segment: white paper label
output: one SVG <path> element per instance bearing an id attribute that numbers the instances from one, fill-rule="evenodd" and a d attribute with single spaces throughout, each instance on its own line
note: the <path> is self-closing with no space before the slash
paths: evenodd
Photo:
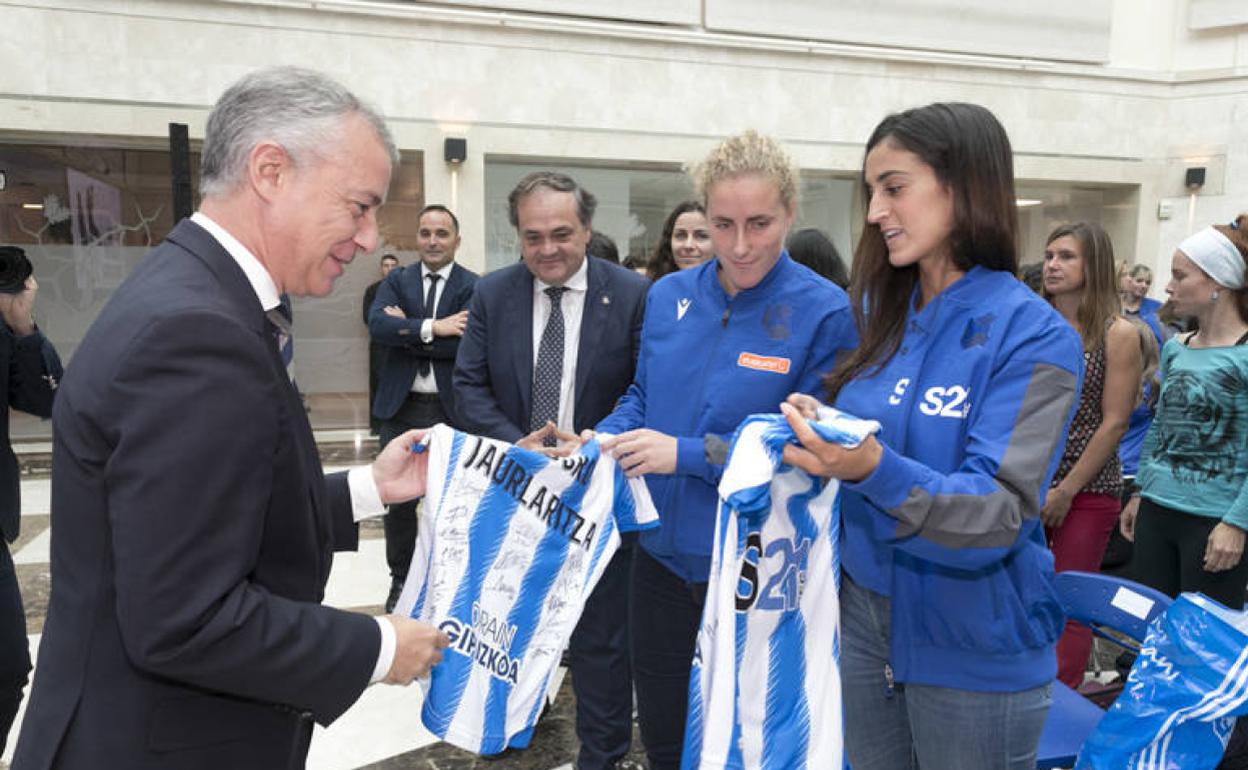
<path id="1" fill-rule="evenodd" d="M 1111 603 L 1115 607 L 1142 620 L 1147 618 L 1156 601 L 1125 587 L 1119 587 Z"/>

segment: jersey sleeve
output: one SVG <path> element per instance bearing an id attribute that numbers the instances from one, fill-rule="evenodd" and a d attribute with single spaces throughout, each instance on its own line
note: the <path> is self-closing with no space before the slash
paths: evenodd
<path id="1" fill-rule="evenodd" d="M 628 478 L 621 467 L 604 454 L 602 459 L 607 459 L 612 463 L 613 485 L 613 515 L 619 532 L 641 531 L 659 527 L 659 515 L 654 505 L 647 485 L 642 477 Z"/>
<path id="2" fill-rule="evenodd" d="M 721 499 L 731 508 L 746 516 L 758 516 L 770 508 L 770 482 L 781 467 L 784 444 L 797 442 L 795 436 L 785 417 L 779 414 L 757 414 L 746 418 L 735 432 L 723 477 L 718 488 Z M 807 422 L 823 440 L 849 448 L 857 447 L 870 434 L 879 432 L 879 422 L 857 419 L 832 407 L 822 406 L 816 418 Z"/>

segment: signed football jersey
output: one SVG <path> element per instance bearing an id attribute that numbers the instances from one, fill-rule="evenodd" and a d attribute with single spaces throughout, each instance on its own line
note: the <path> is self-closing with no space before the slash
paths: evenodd
<path id="1" fill-rule="evenodd" d="M 584 604 L 618 546 L 621 532 L 657 526 L 658 518 L 643 482 L 629 479 L 593 440 L 572 457 L 555 459 L 507 443 L 466 434 L 439 424 L 427 436 L 428 478 L 413 563 L 395 611 L 437 626 L 451 638 L 442 661 L 421 684 L 426 692 L 421 721 L 435 736 L 462 748 L 485 755 L 527 745 L 560 656 L 578 620 Z"/>
<path id="2" fill-rule="evenodd" d="M 816 478 L 780 462 L 784 445 L 797 441 L 783 415 L 755 415 L 746 419 L 736 432 L 719 488 L 720 502 L 707 595 L 691 673 L 687 727 L 682 765 L 686 770 L 701 768 L 772 768 L 790 770 L 841 768 L 843 754 L 839 660 L 838 482 Z M 812 426 L 824 440 L 854 447 L 880 427 L 873 421 L 861 421 L 825 406 Z"/>

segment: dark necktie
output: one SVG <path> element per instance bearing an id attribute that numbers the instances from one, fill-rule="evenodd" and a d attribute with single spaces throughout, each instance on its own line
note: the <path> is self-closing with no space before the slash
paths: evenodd
<path id="1" fill-rule="evenodd" d="M 293 359 L 293 338 L 291 316 L 291 310 L 287 300 L 284 296 L 280 305 L 266 312 L 266 315 L 272 325 L 277 342 L 280 355 L 288 377 L 293 385 L 295 378 Z"/>
<path id="2" fill-rule="evenodd" d="M 560 298 L 567 291 L 567 287 L 550 287 L 544 290 L 550 301 L 551 311 L 540 340 L 538 355 L 533 375 L 530 430 L 534 431 L 544 426 L 547 421 L 558 422 L 558 416 L 564 353 L 565 330 Z M 544 442 L 546 446 L 554 446 L 556 442 L 552 436 Z"/>
<path id="3" fill-rule="evenodd" d="M 429 284 L 424 304 L 424 318 L 431 319 L 435 318 L 436 291 L 437 283 L 441 276 L 436 273 L 429 273 L 427 277 Z M 428 376 L 431 370 L 431 359 L 427 357 L 423 357 L 418 360 L 418 374 L 423 377 Z"/>

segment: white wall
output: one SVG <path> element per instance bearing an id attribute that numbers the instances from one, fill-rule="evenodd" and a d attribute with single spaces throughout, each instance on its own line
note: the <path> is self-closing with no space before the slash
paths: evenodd
<path id="1" fill-rule="evenodd" d="M 1108 65 L 1018 61 L 973 50 L 962 56 L 737 35 L 659 19 L 663 8 L 688 10 L 687 2 L 637 4 L 635 18 L 654 16 L 648 24 L 515 12 L 515 7 L 569 9 L 558 0 L 505 3 L 510 10 L 448 9 L 413 2 L 397 4 L 392 15 L 373 12 L 386 4 L 274 2 L 165 0 L 0 0 L 0 137 L 91 135 L 136 137 L 160 146 L 169 121 L 188 122 L 193 138 L 201 136 L 208 107 L 227 84 L 249 69 L 279 62 L 326 68 L 379 107 L 388 117 L 401 148 L 424 151 L 428 199 L 451 200 L 452 172 L 441 160 L 441 140 L 449 134 L 468 138 L 469 158 L 457 174 L 455 203 L 464 226 L 463 261 L 479 268 L 484 261 L 483 155 L 681 163 L 700 157 L 718 137 L 750 126 L 779 136 L 806 169 L 856 172 L 865 136 L 887 112 L 936 100 L 979 101 L 995 111 L 1011 133 L 1020 179 L 1129 187 L 1138 191 L 1134 250 L 1146 261 L 1164 262 L 1187 215 L 1159 223 L 1156 204 L 1182 195 L 1182 167 L 1207 157 L 1212 176 L 1197 204 L 1197 223 L 1248 207 L 1247 139 L 1240 139 L 1248 85 L 1246 26 L 1189 31 L 1189 0 L 1123 0 L 1083 3 L 1089 20 L 1109 9 Z M 707 0 L 707 13 L 731 7 L 731 0 Z M 1076 6 L 1062 2 L 1052 7 L 1064 14 Z"/>

